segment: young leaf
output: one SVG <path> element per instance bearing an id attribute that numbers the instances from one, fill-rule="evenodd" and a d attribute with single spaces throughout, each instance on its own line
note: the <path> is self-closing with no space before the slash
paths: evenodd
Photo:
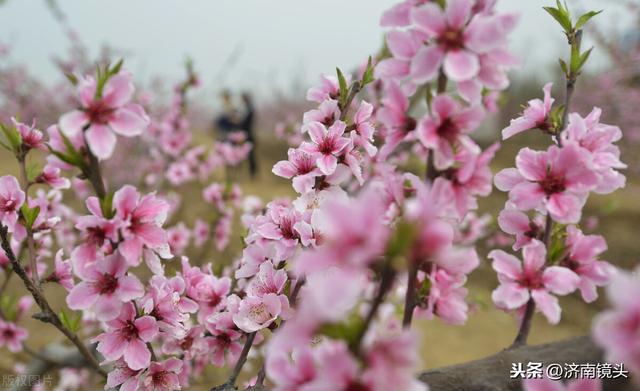
<path id="1" fill-rule="evenodd" d="M 347 97 L 348 93 L 348 88 L 346 80 L 343 73 L 342 72 L 339 68 L 336 68 L 338 80 L 339 81 L 340 97 L 340 106 L 343 107 L 346 102 Z"/>
<path id="2" fill-rule="evenodd" d="M 23 217 L 25 221 L 25 224 L 28 229 L 31 229 L 40 212 L 40 207 L 38 206 L 34 207 L 36 208 L 31 208 L 26 204 L 28 203 L 24 203 L 21 208 L 21 212 Z"/>
<path id="3" fill-rule="evenodd" d="M 11 148 L 14 152 L 19 150 L 19 149 L 22 144 L 22 139 L 20 133 L 13 127 L 8 127 L 3 124 L 0 124 L 0 128 L 4 134 Z"/>
<path id="4" fill-rule="evenodd" d="M 593 47 L 592 47 L 580 55 L 579 64 L 579 68 L 581 69 L 584 65 L 588 59 L 592 50 L 593 50 Z"/>
<path id="5" fill-rule="evenodd" d="M 567 76 L 569 75 L 568 68 L 566 63 L 563 59 L 559 59 L 560 66 L 564 74 Z"/>
<path id="6" fill-rule="evenodd" d="M 367 66 L 363 75 L 362 80 L 362 86 L 364 86 L 374 81 L 373 73 L 374 69 L 373 65 L 372 64 L 372 60 L 371 56 L 369 56 Z"/>
<path id="7" fill-rule="evenodd" d="M 41 165 L 37 163 L 33 163 L 27 167 L 27 179 L 29 182 L 33 182 L 40 174 L 42 171 Z"/>
<path id="8" fill-rule="evenodd" d="M 602 10 L 598 11 L 591 11 L 586 13 L 579 17 L 579 18 L 576 23 L 575 28 L 577 30 L 581 29 L 591 18 L 603 12 Z"/>
<path id="9" fill-rule="evenodd" d="M 70 73 L 64 73 L 65 77 L 72 83 L 72 85 L 76 86 L 78 83 L 78 79 L 74 74 Z"/>
<path id="10" fill-rule="evenodd" d="M 553 17 L 561 26 L 566 33 L 569 33 L 572 29 L 571 22 L 567 14 L 559 9 L 551 7 L 543 7 L 543 9 Z"/>

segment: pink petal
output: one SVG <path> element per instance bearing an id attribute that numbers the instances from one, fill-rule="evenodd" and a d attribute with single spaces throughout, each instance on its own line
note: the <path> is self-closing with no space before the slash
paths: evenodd
<path id="1" fill-rule="evenodd" d="M 502 135 L 503 141 L 517 134 L 536 127 L 536 122 L 531 119 L 523 117 L 519 117 L 510 121 L 510 125 L 502 130 Z"/>
<path id="2" fill-rule="evenodd" d="M 543 268 L 546 261 L 546 250 L 545 246 L 541 241 L 537 240 L 533 240 L 532 242 L 523 248 L 523 257 L 524 269 L 525 273 L 530 274 L 537 274 Z"/>
<path id="3" fill-rule="evenodd" d="M 307 123 L 304 127 L 309 134 L 312 141 L 316 144 L 321 144 L 327 133 L 327 130 L 325 126 L 319 122 L 315 121 Z"/>
<path id="4" fill-rule="evenodd" d="M 529 210 L 538 207 L 542 202 L 544 200 L 545 194 L 537 183 L 527 182 L 521 182 L 514 187 L 509 194 L 509 199 L 518 209 L 525 210 Z"/>
<path id="5" fill-rule="evenodd" d="M 496 288 L 492 293 L 492 299 L 496 305 L 500 308 L 511 310 L 519 308 L 526 304 L 530 297 L 529 291 L 518 284 L 514 283 L 503 283 Z"/>
<path id="6" fill-rule="evenodd" d="M 133 111 L 125 108 L 121 108 L 115 112 L 109 123 L 110 127 L 118 134 L 129 137 L 140 135 L 147 125 L 145 119 Z"/>
<path id="7" fill-rule="evenodd" d="M 141 370 L 147 368 L 150 364 L 151 354 L 144 342 L 139 339 L 132 339 L 128 344 L 124 352 L 124 359 L 127 364 L 131 369 L 136 370 Z"/>
<path id="8" fill-rule="evenodd" d="M 138 332 L 139 337 L 145 342 L 149 342 L 159 333 L 159 329 L 156 321 L 154 317 L 148 316 L 144 316 L 135 320 L 134 322 Z"/>
<path id="9" fill-rule="evenodd" d="M 524 179 L 520 173 L 516 168 L 508 168 L 502 170 L 495 175 L 494 180 L 496 186 L 499 190 L 504 191 L 509 191 L 515 187 L 515 186 L 524 181 Z"/>
<path id="10" fill-rule="evenodd" d="M 444 70 L 447 76 L 452 80 L 457 82 L 460 81 L 465 81 L 473 78 L 478 74 L 480 67 L 479 61 L 477 55 L 466 50 L 461 49 L 461 50 L 448 51 L 444 59 Z"/>
<path id="11" fill-rule="evenodd" d="M 439 6 L 432 3 L 416 8 L 414 8 L 411 13 L 411 18 L 418 28 L 432 35 L 440 35 L 446 30 L 446 21 L 445 16 Z"/>
<path id="12" fill-rule="evenodd" d="M 98 293 L 91 283 L 85 282 L 83 281 L 76 285 L 69 293 L 66 299 L 67 304 L 70 309 L 77 310 L 88 309 L 92 307 L 98 298 Z"/>
<path id="13" fill-rule="evenodd" d="M 317 163 L 318 167 L 322 172 L 323 174 L 327 175 L 331 175 L 336 170 L 337 164 L 337 159 L 335 156 L 327 154 L 328 155 L 322 155 L 318 158 Z"/>
<path id="14" fill-rule="evenodd" d="M 78 110 L 73 110 L 62 115 L 59 120 L 58 124 L 59 128 L 66 136 L 71 137 L 75 135 L 83 129 L 85 125 L 89 124 L 89 119 L 85 112 Z"/>
<path id="15" fill-rule="evenodd" d="M 287 161 L 280 161 L 276 163 L 272 169 L 273 173 L 278 176 L 289 179 L 297 174 L 297 170 L 295 166 L 291 162 Z"/>
<path id="16" fill-rule="evenodd" d="M 500 227 L 503 231 L 512 235 L 521 234 L 528 231 L 530 228 L 530 222 L 528 217 L 525 213 L 515 210 L 507 210 L 509 209 L 501 211 L 498 217 L 498 223 Z"/>
<path id="17" fill-rule="evenodd" d="M 414 37 L 411 31 L 405 31 L 395 30 L 388 32 L 386 38 L 388 47 L 394 58 L 397 58 L 403 60 L 410 60 L 415 54 L 419 48 L 420 44 Z"/>
<path id="18" fill-rule="evenodd" d="M 551 195 L 546 205 L 546 207 L 553 219 L 558 222 L 564 224 L 573 224 L 578 223 L 581 217 L 581 209 L 585 202 L 574 195 L 565 193 L 557 193 Z"/>
<path id="19" fill-rule="evenodd" d="M 109 333 L 101 334 L 93 340 L 99 341 L 97 349 L 107 360 L 114 361 L 121 357 L 126 349 L 127 343 L 124 337 L 121 334 L 113 332 L 115 333 Z"/>
<path id="20" fill-rule="evenodd" d="M 121 310 L 123 306 L 121 301 L 117 297 L 114 293 L 110 295 L 100 295 L 96 301 L 94 306 L 94 310 L 96 314 L 96 318 L 101 321 L 107 321 L 112 320 L 116 318 L 120 315 Z"/>
<path id="21" fill-rule="evenodd" d="M 448 22 L 449 27 L 457 29 L 461 29 L 466 23 L 471 13 L 472 8 L 474 4 L 473 0 L 449 0 L 445 11 Z"/>
<path id="22" fill-rule="evenodd" d="M 436 75 L 444 57 L 444 52 L 438 46 L 423 46 L 412 59 L 410 69 L 410 73 L 415 82 L 421 84 L 434 79 Z"/>
<path id="23" fill-rule="evenodd" d="M 95 156 L 102 160 L 109 158 L 113 153 L 117 141 L 116 136 L 109 128 L 103 125 L 92 124 L 86 132 L 85 136 L 90 149 Z"/>
<path id="24" fill-rule="evenodd" d="M 118 282 L 118 286 L 115 292 L 119 300 L 123 302 L 127 302 L 141 297 L 144 295 L 144 288 L 138 278 L 132 275 L 127 275 L 119 278 Z"/>
<path id="25" fill-rule="evenodd" d="M 510 279 L 515 281 L 519 279 L 522 275 L 522 266 L 520 260 L 514 256 L 505 252 L 501 250 L 493 250 L 488 254 L 488 258 L 493 259 L 492 268 L 498 273 L 503 275 Z"/>
<path id="26" fill-rule="evenodd" d="M 544 179 L 547 175 L 547 165 L 546 154 L 541 151 L 535 151 L 529 148 L 524 148 L 516 155 L 516 166 L 524 178 L 530 181 L 539 181 Z"/>
<path id="27" fill-rule="evenodd" d="M 580 281 L 580 277 L 568 268 L 557 266 L 546 267 L 543 273 L 543 282 L 546 289 L 550 292 L 559 295 L 566 295 L 575 291 Z"/>
<path id="28" fill-rule="evenodd" d="M 131 100 L 134 90 L 131 75 L 122 71 L 121 73 L 111 77 L 105 85 L 103 93 L 103 101 L 109 108 L 118 108 L 124 105 Z"/>
<path id="29" fill-rule="evenodd" d="M 561 309 L 557 298 L 544 290 L 540 289 L 536 289 L 531 292 L 531 295 L 540 311 L 542 312 L 551 324 L 555 324 L 559 323 L 561 315 Z"/>

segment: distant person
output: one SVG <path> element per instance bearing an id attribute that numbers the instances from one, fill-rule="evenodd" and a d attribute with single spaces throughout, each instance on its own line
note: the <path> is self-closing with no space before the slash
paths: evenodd
<path id="1" fill-rule="evenodd" d="M 256 177 L 258 170 L 256 154 L 256 140 L 254 132 L 254 125 L 255 109 L 251 93 L 245 92 L 242 94 L 242 98 L 245 108 L 244 115 L 240 124 L 240 128 L 245 132 L 247 141 L 252 142 L 252 147 L 249 153 L 248 159 L 249 161 L 249 168 L 251 176 Z"/>
<path id="2" fill-rule="evenodd" d="M 240 126 L 237 110 L 234 107 L 231 95 L 229 91 L 225 89 L 221 94 L 223 109 L 222 113 L 215 119 L 215 126 L 222 141 L 226 141 L 232 132 L 239 130 Z"/>

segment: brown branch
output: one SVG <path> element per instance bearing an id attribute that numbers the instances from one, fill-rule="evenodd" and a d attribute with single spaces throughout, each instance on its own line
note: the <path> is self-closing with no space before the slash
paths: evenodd
<path id="1" fill-rule="evenodd" d="M 503 351 L 491 356 L 478 360 L 452 366 L 427 371 L 419 375 L 419 379 L 429 385 L 431 391 L 488 391 L 521 390 L 520 379 L 511 379 L 510 374 L 512 363 L 522 363 L 526 366 L 527 362 L 533 362 L 546 364 L 557 363 L 561 365 L 574 363 L 579 364 L 591 363 L 595 364 L 604 362 L 602 351 L 591 340 L 589 335 L 547 344 L 532 346 L 523 346 Z M 603 390 L 617 391 L 634 390 L 629 379 L 620 379 L 605 379 Z"/>
<path id="2" fill-rule="evenodd" d="M 14 271 L 22 280 L 27 290 L 29 291 L 42 312 L 33 315 L 33 317 L 43 322 L 51 324 L 61 332 L 74 344 L 90 366 L 97 372 L 106 377 L 106 373 L 100 366 L 97 360 L 80 340 L 76 334 L 64 326 L 58 315 L 54 312 L 49 303 L 38 286 L 36 286 L 18 260 L 12 250 L 8 237 L 8 229 L 4 226 L 0 226 L 0 235 L 2 247 L 11 264 Z"/>

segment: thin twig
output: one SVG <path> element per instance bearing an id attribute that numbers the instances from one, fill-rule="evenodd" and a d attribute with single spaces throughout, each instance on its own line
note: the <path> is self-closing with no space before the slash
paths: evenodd
<path id="1" fill-rule="evenodd" d="M 22 279 L 26 288 L 31 294 L 42 312 L 34 315 L 34 318 L 46 323 L 50 323 L 66 336 L 72 342 L 94 370 L 106 378 L 106 373 L 100 366 L 96 359 L 79 339 L 77 335 L 63 325 L 60 319 L 54 311 L 38 286 L 34 284 L 14 254 L 8 239 L 8 229 L 5 225 L 0 225 L 0 236 L 2 247 L 13 268 L 14 272 Z"/>

